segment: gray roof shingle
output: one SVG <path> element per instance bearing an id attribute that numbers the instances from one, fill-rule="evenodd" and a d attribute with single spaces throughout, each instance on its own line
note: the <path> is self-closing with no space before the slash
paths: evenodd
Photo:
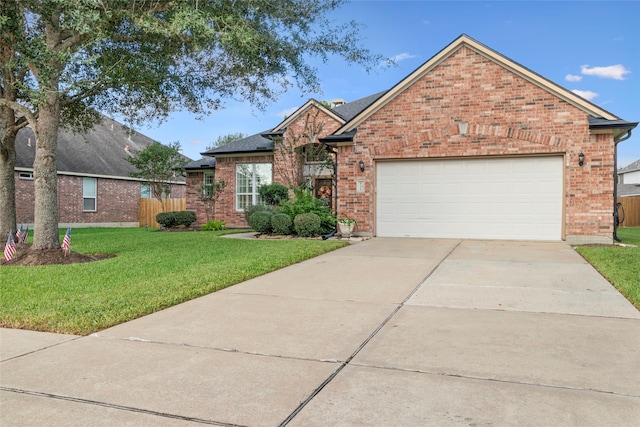
<path id="1" fill-rule="evenodd" d="M 265 131 L 230 143 L 202 153 L 203 156 L 214 156 L 220 154 L 229 154 L 244 153 L 260 151 L 273 151 L 273 141 L 261 135 L 268 133 L 270 131 Z"/>
<path id="2" fill-rule="evenodd" d="M 640 170 L 640 159 L 639 159 L 634 162 L 622 168 L 618 169 L 617 174 L 631 172 L 635 171 Z"/>
<path id="3" fill-rule="evenodd" d="M 265 136 L 273 133 L 271 129 L 230 143 L 202 153 L 203 156 L 211 156 L 229 154 L 235 154 L 268 151 L 273 151 L 273 141 Z M 383 91 L 333 108 L 332 111 L 347 121 L 351 120 L 355 116 L 374 102 L 387 92 Z"/>
<path id="4" fill-rule="evenodd" d="M 57 168 L 58 172 L 76 173 L 82 175 L 97 175 L 122 178 L 123 177 L 130 178 L 130 173 L 137 170 L 127 161 L 128 157 L 143 150 L 148 146 L 156 141 L 138 132 L 129 130 L 119 123 L 104 116 L 102 122 L 96 125 L 86 133 L 80 134 L 61 129 L 58 135 L 57 158 Z M 32 169 L 35 157 L 36 139 L 32 129 L 27 127 L 20 130 L 16 137 L 16 168 Z"/>

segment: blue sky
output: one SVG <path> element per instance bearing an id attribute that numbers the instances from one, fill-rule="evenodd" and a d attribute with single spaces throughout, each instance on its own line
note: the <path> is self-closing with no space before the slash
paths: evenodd
<path id="1" fill-rule="evenodd" d="M 202 121 L 187 113 L 174 113 L 167 122 L 138 129 L 143 133 L 163 143 L 179 141 L 186 156 L 196 160 L 207 146 L 220 136 L 240 132 L 250 135 L 272 128 L 309 98 L 324 100 L 343 98 L 348 102 L 390 88 L 463 33 L 564 87 L 576 91 L 596 104 L 627 121 L 640 122 L 640 2 L 634 1 L 351 1 L 334 13 L 332 19 L 337 22 L 355 21 L 364 26 L 361 31 L 363 45 L 375 52 L 396 59 L 396 67 L 380 68 L 368 73 L 361 67 L 347 64 L 339 58 L 332 58 L 325 64 L 318 62 L 317 67 L 323 93 L 303 93 L 293 88 L 261 112 L 244 102 L 228 102 L 225 109 L 213 113 Z M 619 168 L 640 158 L 640 125 L 631 138 L 618 146 Z"/>

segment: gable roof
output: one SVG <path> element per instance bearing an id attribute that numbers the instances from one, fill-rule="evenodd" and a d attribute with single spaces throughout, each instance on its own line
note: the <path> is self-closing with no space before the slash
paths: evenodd
<path id="1" fill-rule="evenodd" d="M 319 109 L 332 118 L 343 125 L 346 121 L 341 115 L 337 114 L 333 109 L 329 108 L 322 103 L 317 101 L 314 99 L 310 99 L 304 104 L 300 107 L 292 114 L 286 118 L 270 132 L 274 133 L 285 129 L 302 114 L 310 108 L 315 107 Z"/>
<path id="2" fill-rule="evenodd" d="M 621 120 L 620 118 L 585 99 L 547 79 L 466 35 L 463 34 L 406 77 L 374 102 L 364 109 L 334 133 L 336 135 L 351 131 L 366 119 L 385 105 L 461 48 L 466 47 L 518 75 L 526 80 L 559 97 L 577 108 L 582 110 L 591 116 L 608 120 Z"/>
<path id="3" fill-rule="evenodd" d="M 617 173 L 620 174 L 637 171 L 640 170 L 640 159 L 639 159 L 634 162 L 622 168 L 618 169 Z"/>
<path id="4" fill-rule="evenodd" d="M 269 152 L 273 150 L 273 141 L 270 139 L 263 136 L 271 131 L 265 131 L 221 146 L 201 153 L 201 155 L 206 156 L 229 155 L 245 153 L 265 152 Z"/>
<path id="5" fill-rule="evenodd" d="M 352 142 L 358 126 L 361 123 L 460 49 L 466 47 L 530 82 L 535 85 L 583 111 L 588 115 L 589 128 L 595 132 L 602 130 L 613 130 L 615 140 L 623 136 L 639 124 L 635 122 L 627 122 L 565 88 L 538 74 L 464 34 L 455 40 L 427 61 L 389 90 L 379 92 L 331 109 L 312 98 L 274 128 L 201 154 L 205 156 L 242 154 L 273 150 L 273 143 L 270 137 L 284 134 L 288 125 L 309 108 L 315 106 L 331 116 L 342 125 L 335 132 L 320 139 L 323 142 L 330 144 Z"/>
<path id="6" fill-rule="evenodd" d="M 200 155 L 208 156 L 241 155 L 241 154 L 272 151 L 274 147 L 273 141 L 269 136 L 283 135 L 287 126 L 308 108 L 314 106 L 322 109 L 341 123 L 345 123 L 385 93 L 387 91 L 382 91 L 336 107 L 332 109 L 327 108 L 324 104 L 312 99 L 307 102 L 274 128 L 230 143 L 202 153 Z"/>
<path id="7" fill-rule="evenodd" d="M 62 129 L 58 132 L 57 161 L 57 167 L 58 173 L 70 175 L 100 176 L 134 180 L 140 179 L 130 177 L 130 173 L 138 170 L 126 160 L 127 158 L 143 150 L 156 141 L 138 132 L 130 130 L 118 122 L 104 116 L 101 122 L 85 133 L 81 134 Z M 26 127 L 20 130 L 16 137 L 16 169 L 27 170 L 32 170 L 35 157 L 36 138 L 32 128 Z"/>

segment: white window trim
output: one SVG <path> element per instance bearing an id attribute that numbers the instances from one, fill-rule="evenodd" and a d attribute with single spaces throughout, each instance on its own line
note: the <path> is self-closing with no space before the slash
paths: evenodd
<path id="1" fill-rule="evenodd" d="M 252 200 L 251 204 L 254 205 L 258 204 L 258 197 L 259 197 L 257 184 L 256 179 L 256 166 L 265 165 L 271 166 L 271 174 L 273 174 L 273 167 L 272 163 L 236 163 L 235 174 L 236 183 L 235 194 L 235 207 L 237 212 L 244 212 L 244 208 L 239 208 L 239 196 L 244 195 L 252 195 Z M 241 165 L 250 165 L 252 169 L 252 189 L 251 193 L 238 193 L 238 167 Z M 268 184 L 272 182 L 272 175 L 267 182 L 262 185 Z"/>
<path id="2" fill-rule="evenodd" d="M 209 196 L 213 193 L 213 189 L 215 180 L 215 176 L 213 172 L 204 172 L 203 175 L 203 191 L 205 194 L 205 196 Z M 207 182 L 207 178 L 210 178 L 210 182 Z"/>
<path id="3" fill-rule="evenodd" d="M 83 180 L 83 193 L 82 208 L 83 212 L 97 212 L 97 178 L 90 178 L 84 177 Z M 86 196 L 84 193 L 85 180 L 89 180 L 89 179 L 93 180 L 94 184 L 94 192 L 95 196 Z M 85 209 L 85 200 L 88 199 L 93 199 L 94 201 L 94 209 L 92 210 Z"/>

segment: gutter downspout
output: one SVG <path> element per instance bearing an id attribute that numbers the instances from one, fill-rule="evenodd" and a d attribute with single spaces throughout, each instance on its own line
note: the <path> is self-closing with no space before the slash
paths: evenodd
<path id="1" fill-rule="evenodd" d="M 613 237 L 614 241 L 619 242 L 623 241 L 617 235 L 617 229 L 619 225 L 619 221 L 617 205 L 617 188 L 618 184 L 617 167 L 617 147 L 618 143 L 622 142 L 630 138 L 632 133 L 631 128 L 627 133 L 627 134 L 615 141 L 614 154 L 614 175 L 613 210 L 614 224 Z"/>
<path id="2" fill-rule="evenodd" d="M 338 188 L 338 176 L 337 172 L 338 166 L 338 151 L 340 150 L 335 149 L 327 144 L 323 143 L 327 149 L 329 149 L 335 155 L 335 159 L 333 167 L 333 187 L 332 196 L 334 200 L 333 203 L 333 214 L 337 219 Z M 336 225 L 332 231 L 327 234 L 322 236 L 322 240 L 325 240 L 336 235 L 338 231 Z"/>

